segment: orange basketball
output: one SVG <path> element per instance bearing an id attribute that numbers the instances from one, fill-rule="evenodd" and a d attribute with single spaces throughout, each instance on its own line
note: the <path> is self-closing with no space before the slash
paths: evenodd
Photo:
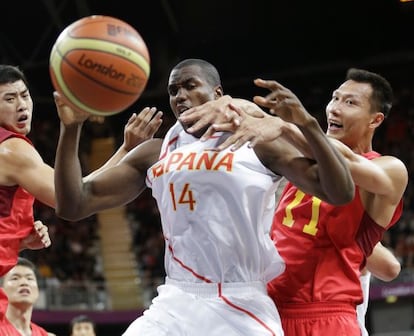
<path id="1" fill-rule="evenodd" d="M 66 103 L 73 108 L 82 110 L 96 115 L 107 116 L 121 112 L 133 104 L 141 95 L 147 83 L 150 72 L 150 59 L 147 47 L 140 34 L 131 26 L 122 20 L 108 16 L 94 15 L 77 20 L 64 29 L 58 37 L 51 51 L 49 68 L 52 82 L 54 87 L 63 97 Z"/>

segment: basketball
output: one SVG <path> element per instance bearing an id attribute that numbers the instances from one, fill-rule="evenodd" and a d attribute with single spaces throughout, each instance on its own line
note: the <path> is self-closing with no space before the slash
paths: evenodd
<path id="1" fill-rule="evenodd" d="M 98 15 L 94 15 L 79 19 L 68 26 L 61 32 L 53 46 L 50 54 L 49 65 L 51 79 L 54 89 L 62 95 L 64 102 L 73 108 L 82 110 L 96 115 L 107 116 L 121 112 L 130 106 L 140 97 L 146 86 L 150 72 L 150 59 L 148 49 L 142 37 L 132 26 L 121 20 L 113 17 Z"/>

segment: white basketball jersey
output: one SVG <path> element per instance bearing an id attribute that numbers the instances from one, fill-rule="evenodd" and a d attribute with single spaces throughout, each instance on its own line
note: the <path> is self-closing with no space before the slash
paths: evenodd
<path id="1" fill-rule="evenodd" d="M 239 282 L 262 281 L 267 282 L 283 272 L 285 265 L 269 236 L 268 229 L 273 218 L 275 202 L 275 192 L 281 177 L 268 170 L 258 159 L 254 151 L 246 145 L 236 151 L 225 150 L 220 152 L 208 150 L 215 147 L 227 137 L 227 133 L 219 133 L 204 142 L 186 133 L 178 122 L 167 133 L 162 146 L 160 160 L 148 170 L 147 182 L 159 207 L 166 245 L 165 266 L 167 276 L 174 280 L 190 282 Z"/>

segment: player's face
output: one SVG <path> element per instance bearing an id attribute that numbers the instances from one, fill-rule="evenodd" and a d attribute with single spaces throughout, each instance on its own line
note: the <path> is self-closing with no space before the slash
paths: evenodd
<path id="1" fill-rule="evenodd" d="M 168 89 L 170 105 L 177 119 L 181 113 L 193 107 L 198 106 L 208 101 L 214 100 L 216 97 L 216 88 L 212 87 L 206 80 L 201 68 L 195 65 L 191 65 L 178 69 L 172 71 L 169 78 Z M 199 137 L 203 134 L 207 128 L 206 128 L 193 135 Z M 191 125 L 182 123 L 184 130 L 188 129 Z"/>
<path id="2" fill-rule="evenodd" d="M 358 143 L 366 139 L 370 139 L 370 135 L 372 132 L 371 126 L 372 122 L 375 117 L 375 113 L 371 113 L 372 107 L 370 100 L 372 93 L 372 88 L 370 84 L 364 83 L 359 83 L 351 80 L 347 80 L 338 89 L 333 92 L 332 99 L 328 104 L 326 109 L 327 123 L 327 135 L 340 140 L 351 148 L 357 147 Z"/>
<path id="3" fill-rule="evenodd" d="M 73 327 L 71 336 L 95 336 L 94 328 L 91 322 L 80 322 L 79 323 L 75 323 L 75 324 Z"/>
<path id="4" fill-rule="evenodd" d="M 13 268 L 5 275 L 3 285 L 3 289 L 7 296 L 10 304 L 26 304 L 31 305 L 35 303 L 39 295 L 37 280 L 33 270 L 28 267 L 20 265 L 17 265 Z"/>
<path id="5" fill-rule="evenodd" d="M 28 89 L 22 80 L 19 80 L 13 83 L 9 83 L 0 85 L 0 126 L 16 133 L 26 135 L 30 132 L 33 108 L 33 103 Z"/>

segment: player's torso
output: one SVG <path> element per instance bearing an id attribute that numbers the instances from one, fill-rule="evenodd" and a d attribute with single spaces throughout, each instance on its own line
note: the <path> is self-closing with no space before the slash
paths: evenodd
<path id="1" fill-rule="evenodd" d="M 22 334 L 6 319 L 0 322 L 0 336 L 21 336 Z M 37 325 L 33 323 L 31 323 L 31 335 L 34 336 L 46 336 L 49 334 L 44 329 Z"/>
<path id="2" fill-rule="evenodd" d="M 33 209 L 34 197 L 21 187 L 17 186 L 0 186 L 0 254 L 1 258 L 0 269 L 0 275 L 6 273 L 14 264 L 17 259 L 17 255 L 19 251 L 20 240 L 28 235 L 33 227 Z M 5 130 L 0 127 L 0 142 L 9 137 L 11 132 Z"/>
<path id="3" fill-rule="evenodd" d="M 270 224 L 274 209 L 274 194 L 278 177 L 268 171 L 260 162 L 252 149 L 246 146 L 234 152 L 228 150 L 219 152 L 210 151 L 225 135 L 221 134 L 204 142 L 196 141 L 193 137 L 181 132 L 177 143 L 167 150 L 166 155 L 148 171 L 148 177 L 156 200 L 160 209 L 163 228 L 167 246 L 167 254 L 166 265 L 167 275 L 178 280 L 195 281 L 209 280 L 214 282 L 247 281 L 258 280 L 262 277 L 274 277 L 267 272 L 274 274 L 281 271 L 277 254 L 264 227 Z"/>
<path id="4" fill-rule="evenodd" d="M 292 185 L 288 184 L 281 198 L 276 211 L 271 234 L 282 257 L 286 263 L 286 271 L 269 285 L 269 289 L 272 295 L 282 302 L 344 301 L 349 302 L 360 301 L 362 297 L 359 281 L 359 265 L 364 261 L 364 254 L 358 243 L 360 223 L 364 217 L 364 209 L 358 194 L 351 203 L 339 207 L 328 204 L 315 197 L 305 194 Z"/>

